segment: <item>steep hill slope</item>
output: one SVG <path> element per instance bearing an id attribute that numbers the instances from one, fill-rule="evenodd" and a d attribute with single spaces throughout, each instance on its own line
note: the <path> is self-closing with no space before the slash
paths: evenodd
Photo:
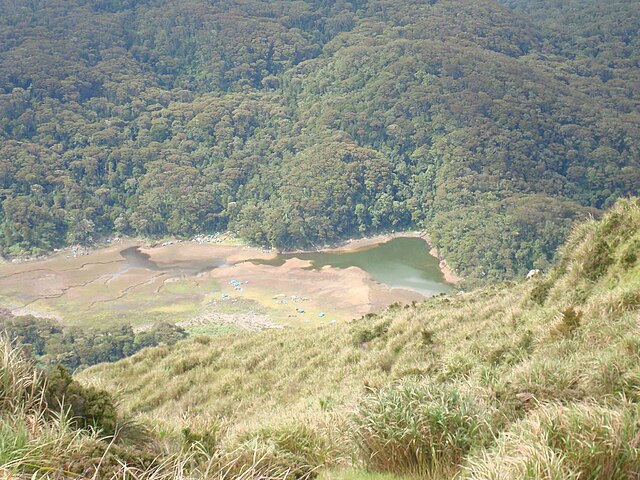
<path id="1" fill-rule="evenodd" d="M 576 228 L 562 251 L 560 260 L 549 274 L 524 282 L 495 286 L 450 297 L 444 295 L 407 308 L 392 308 L 379 315 L 314 330 L 292 330 L 194 339 L 144 351 L 118 363 L 93 367 L 79 376 L 118 393 L 125 411 L 149 425 L 169 450 L 182 442 L 197 442 L 208 453 L 202 465 L 227 465 L 232 475 L 257 459 L 262 473 L 311 475 L 320 467 L 334 468 L 354 462 L 371 470 L 415 475 L 421 478 L 587 478 L 591 479 L 634 478 L 640 474 L 640 267 L 640 200 L 621 200 L 600 222 L 590 221 Z"/>
<path id="2" fill-rule="evenodd" d="M 47 251 L 69 242 L 84 242 L 113 232 L 132 235 L 185 235 L 228 228 L 255 242 L 282 247 L 304 247 L 377 231 L 425 227 L 450 263 L 472 279 L 509 277 L 536 267 L 546 267 L 574 221 L 611 205 L 616 198 L 640 190 L 639 76 L 635 1 L 612 4 L 580 0 L 573 11 L 595 11 L 599 15 L 558 15 L 558 23 L 545 22 L 528 2 L 507 2 L 514 10 L 493 0 L 416 2 L 407 0 L 331 1 L 173 1 L 0 0 L 0 160 L 1 174 L 0 245 L 5 255 Z M 630 19 L 621 28 L 614 28 L 618 18 Z"/>

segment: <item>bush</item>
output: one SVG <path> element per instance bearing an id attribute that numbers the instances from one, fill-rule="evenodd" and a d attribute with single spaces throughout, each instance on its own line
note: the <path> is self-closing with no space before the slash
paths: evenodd
<path id="1" fill-rule="evenodd" d="M 0 309 L 0 332 L 27 348 L 39 363 L 49 366 L 60 364 L 71 370 L 82 368 L 104 362 L 114 362 L 132 355 L 143 348 L 164 344 L 172 345 L 188 336 L 182 327 L 166 323 L 155 324 L 151 329 L 135 334 L 131 326 L 126 325 L 101 330 L 64 327 L 54 320 L 37 318 L 30 316 L 15 316 L 7 309 Z"/>
<path id="2" fill-rule="evenodd" d="M 613 262 L 613 258 L 611 252 L 611 247 L 604 239 L 596 239 L 583 264 L 583 271 L 585 276 L 590 280 L 595 281 L 605 274 L 609 267 Z"/>
<path id="3" fill-rule="evenodd" d="M 390 320 L 386 320 L 380 322 L 376 324 L 356 331 L 354 337 L 353 344 L 356 346 L 361 346 L 366 344 L 377 338 L 381 337 L 387 333 L 391 324 Z"/>
<path id="4" fill-rule="evenodd" d="M 550 290 L 552 286 L 552 282 L 548 280 L 540 280 L 535 284 L 530 293 L 529 298 L 535 303 L 539 305 L 543 305 L 547 298 Z"/>
<path id="5" fill-rule="evenodd" d="M 79 428 L 95 427 L 107 435 L 111 435 L 115 433 L 118 421 L 117 411 L 112 397 L 108 392 L 92 387 L 85 387 L 73 379 L 65 367 L 59 365 L 47 373 L 46 382 L 45 399 L 48 408 L 53 411 L 68 411 L 75 425 Z"/>
<path id="6" fill-rule="evenodd" d="M 624 269 L 627 270 L 631 269 L 636 263 L 638 259 L 638 252 L 640 252 L 640 240 L 634 240 L 622 253 L 620 258 L 620 262 Z"/>
<path id="7" fill-rule="evenodd" d="M 583 315 L 582 311 L 578 310 L 571 306 L 570 306 L 560 311 L 560 321 L 555 327 L 552 332 L 563 336 L 571 336 L 580 327 Z"/>
<path id="8" fill-rule="evenodd" d="M 462 394 L 455 389 L 408 383 L 398 387 L 374 392 L 363 398 L 354 419 L 356 440 L 367 468 L 376 471 L 415 475 L 420 477 L 429 476 L 455 468 L 459 465 L 464 455 L 475 445 L 483 442 L 489 430 L 481 411 L 469 395 Z"/>
<path id="9" fill-rule="evenodd" d="M 423 345 L 432 345 L 435 341 L 435 332 L 431 329 L 429 329 L 425 328 L 421 330 L 421 340 Z"/>
<path id="10" fill-rule="evenodd" d="M 56 467 L 69 475 L 63 478 L 80 478 L 91 479 L 144 478 L 143 475 L 129 477 L 122 474 L 125 470 L 124 465 L 130 470 L 135 469 L 142 472 L 158 469 L 158 463 L 157 453 L 150 450 L 119 445 L 90 438 L 84 438 L 80 447 L 75 449 L 58 453 L 59 457 L 55 459 Z M 162 478 L 159 474 L 156 478 Z"/>
<path id="11" fill-rule="evenodd" d="M 218 447 L 219 425 L 211 424 L 204 429 L 197 429 L 188 427 L 182 428 L 182 441 L 187 450 L 195 446 L 203 453 L 207 455 L 212 456 L 216 451 Z"/>

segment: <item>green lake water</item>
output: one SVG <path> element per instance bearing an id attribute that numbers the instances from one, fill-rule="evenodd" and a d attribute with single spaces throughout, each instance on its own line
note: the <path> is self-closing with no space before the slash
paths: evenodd
<path id="1" fill-rule="evenodd" d="M 446 283 L 439 267 L 439 260 L 429 254 L 429 248 L 426 242 L 419 238 L 400 237 L 380 244 L 354 251 L 334 252 L 316 252 L 285 254 L 280 254 L 277 258 L 270 260 L 250 260 L 255 264 L 278 266 L 282 265 L 286 260 L 294 258 L 311 261 L 311 269 L 320 269 L 325 266 L 340 268 L 359 267 L 368 273 L 373 280 L 393 288 L 403 288 L 417 291 L 426 296 L 431 296 L 452 291 L 452 287 Z"/>

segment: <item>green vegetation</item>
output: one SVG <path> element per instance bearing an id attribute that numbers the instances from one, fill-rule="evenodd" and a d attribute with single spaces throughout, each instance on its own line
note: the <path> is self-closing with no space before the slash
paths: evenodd
<path id="1" fill-rule="evenodd" d="M 112 235 L 189 237 L 198 233 L 231 230 L 247 241 L 278 248 L 313 247 L 348 237 L 412 228 L 427 230 L 440 254 L 473 285 L 488 279 L 513 280 L 532 268 L 543 269 L 542 275 L 389 309 L 348 322 L 250 333 L 235 328 L 194 323 L 189 333 L 166 323 L 135 334 L 129 325 L 91 331 L 0 311 L 0 477 L 42 479 L 384 480 L 545 479 L 596 480 L 640 478 L 640 199 L 627 197 L 640 191 L 640 7 L 638 0 L 295 0 L 0 0 L 0 254 L 5 257 L 44 253 L 69 244 L 88 244 Z M 91 321 L 113 326 L 125 318 L 117 307 L 129 301 L 144 305 L 145 320 L 189 317 L 220 292 L 218 286 L 167 282 L 164 300 L 150 287 L 116 305 L 95 296 L 101 306 Z M 82 322 L 81 298 L 58 299 L 54 290 L 48 297 L 74 322 Z M 222 313 L 258 310 L 259 301 L 248 299 L 216 306 Z"/>
<path id="2" fill-rule="evenodd" d="M 103 478 L 109 472 L 127 470 L 132 472 L 149 471 L 149 465 L 153 465 L 154 453 L 144 447 L 144 441 L 148 440 L 144 428 L 118 415 L 110 394 L 97 388 L 83 386 L 71 378 L 62 367 L 46 375 L 36 369 L 32 363 L 19 348 L 13 346 L 3 335 L 0 339 L 0 477 L 5 478 L 54 478 L 58 479 L 75 478 Z M 121 465 L 122 461 L 129 465 L 125 470 Z"/>
<path id="3" fill-rule="evenodd" d="M 186 332 L 179 327 L 166 323 L 156 324 L 135 334 L 131 326 L 123 326 L 115 328 L 98 330 L 89 328 L 65 327 L 53 320 L 36 318 L 31 316 L 15 316 L 6 310 L 0 310 L 0 333 L 13 340 L 29 350 L 30 354 L 42 364 L 48 366 L 60 365 L 66 368 L 73 370 L 105 362 L 113 362 L 132 355 L 144 348 L 164 344 L 171 345 L 187 336 Z"/>
<path id="4" fill-rule="evenodd" d="M 0 439 L 3 475 L 53 479 L 81 475 L 92 478 L 240 478 L 449 479 L 542 478 L 593 479 L 634 478 L 640 475 L 640 324 L 640 264 L 628 253 L 640 240 L 640 199 L 621 200 L 601 221 L 593 220 L 575 228 L 551 273 L 524 282 L 493 286 L 454 296 L 440 296 L 412 306 L 391 306 L 386 312 L 346 323 L 311 329 L 292 329 L 251 334 L 236 332 L 195 338 L 144 350 L 119 362 L 94 366 L 72 378 L 62 366 L 41 374 L 19 349 L 3 339 L 0 369 Z M 603 266 L 594 264 L 594 256 L 607 259 Z"/>
<path id="5" fill-rule="evenodd" d="M 470 395 L 461 395 L 457 390 L 437 385 L 408 383 L 393 389 L 374 390 L 360 403 L 358 413 L 355 418 L 357 439 L 367 467 L 374 471 L 399 472 L 413 475 L 419 478 L 437 478 L 449 476 L 473 446 L 483 445 L 483 437 L 489 437 L 490 425 L 487 419 L 488 413 L 479 407 Z"/>
<path id="6" fill-rule="evenodd" d="M 68 243 L 85 242 L 111 234 L 188 236 L 198 232 L 232 229 L 253 242 L 281 247 L 307 247 L 372 232 L 425 227 L 449 263 L 471 279 L 508 277 L 551 265 L 553 254 L 576 220 L 610 206 L 618 198 L 640 190 L 639 159 L 638 5 L 636 1 L 600 2 L 593 0 L 554 1 L 494 0 L 412 2 L 405 0 L 202 1 L 50 0 L 0 2 L 0 47 L 0 246 L 5 256 L 44 252 Z"/>
<path id="7" fill-rule="evenodd" d="M 397 478 L 544 478 L 591 479 L 634 478 L 640 474 L 639 420 L 640 416 L 640 264 L 630 261 L 628 252 L 640 239 L 640 199 L 622 200 L 600 221 L 592 220 L 574 229 L 551 273 L 531 280 L 488 287 L 460 295 L 436 297 L 414 306 L 393 306 L 381 314 L 315 329 L 292 329 L 251 334 L 237 332 L 185 340 L 169 346 L 146 349 L 123 361 L 91 367 L 79 374 L 77 381 L 116 392 L 121 416 L 145 427 L 163 466 L 196 478 L 299 478 L 392 479 Z M 603 244 L 609 245 L 605 269 L 595 265 L 592 260 Z"/>

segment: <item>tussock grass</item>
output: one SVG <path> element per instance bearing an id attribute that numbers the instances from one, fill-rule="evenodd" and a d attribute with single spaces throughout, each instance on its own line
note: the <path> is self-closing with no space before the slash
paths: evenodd
<path id="1" fill-rule="evenodd" d="M 0 337 L 0 475 L 9 478 L 19 473 L 55 470 L 51 465 L 51 457 L 54 452 L 72 448 L 78 439 L 71 429 L 70 421 L 64 414 L 48 415 L 45 409 L 43 384 L 44 380 L 21 348 L 14 345 L 7 337 Z"/>
<path id="2" fill-rule="evenodd" d="M 312 478 L 319 469 L 326 464 L 328 457 L 328 447 L 320 435 L 304 424 L 292 424 L 274 428 L 265 427 L 239 440 L 239 445 L 235 450 L 225 454 L 221 459 L 225 462 L 224 469 L 229 478 L 235 478 L 244 474 L 251 469 L 263 477 L 281 478 L 288 477 L 300 479 Z"/>
<path id="3" fill-rule="evenodd" d="M 41 379 L 21 347 L 13 345 L 9 339 L 1 335 L 0 340 L 0 409 L 5 412 L 37 411 L 43 400 L 39 387 L 41 383 Z"/>
<path id="4" fill-rule="evenodd" d="M 640 478 L 640 420 L 638 406 L 624 403 L 613 407 L 601 406 L 592 402 L 563 405 L 555 403 L 542 406 L 503 434 L 496 447 L 468 460 L 465 477 L 479 480 L 536 479 L 576 479 L 595 480 Z"/>
<path id="5" fill-rule="evenodd" d="M 290 429 L 272 430 L 262 429 L 256 437 L 245 442 L 242 447 L 223 455 L 217 450 L 215 442 L 207 442 L 211 422 L 207 426 L 204 436 L 185 431 L 186 442 L 184 450 L 156 455 L 147 449 L 131 448 L 129 444 L 140 445 L 151 438 L 145 427 L 134 420 L 120 422 L 114 436 L 103 438 L 97 431 L 76 428 L 64 409 L 60 414 L 47 409 L 44 396 L 47 390 L 46 379 L 27 356 L 7 338 L 0 338 L 0 370 L 1 386 L 0 395 L 0 479 L 30 478 L 35 479 L 128 479 L 132 480 L 207 479 L 264 479 L 283 480 L 291 478 L 310 478 L 324 461 L 323 451 L 313 433 L 295 423 Z"/>
<path id="6" fill-rule="evenodd" d="M 478 398 L 453 387 L 443 388 L 437 385 L 406 383 L 397 387 L 369 393 L 362 399 L 355 417 L 355 440 L 362 452 L 366 466 L 369 470 L 408 474 L 422 478 L 440 478 L 449 476 L 473 446 L 483 444 L 489 436 L 490 430 L 488 419 L 490 415 L 485 405 L 478 405 Z"/>

